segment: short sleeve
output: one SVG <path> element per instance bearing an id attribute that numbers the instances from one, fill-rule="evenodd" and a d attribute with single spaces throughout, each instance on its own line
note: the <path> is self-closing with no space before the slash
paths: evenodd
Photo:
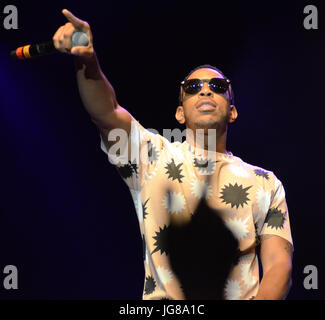
<path id="1" fill-rule="evenodd" d="M 140 191 L 143 179 L 143 175 L 150 170 L 150 168 L 155 164 L 158 159 L 153 159 L 153 155 L 157 156 L 158 152 L 152 152 L 159 148 L 161 135 L 153 133 L 141 126 L 137 120 L 133 119 L 132 118 L 130 134 L 129 135 L 121 129 L 112 129 L 108 135 L 108 139 L 112 141 L 117 141 L 108 151 L 106 146 L 101 135 L 100 134 L 101 143 L 100 145 L 102 150 L 107 154 L 109 162 L 115 166 L 122 178 L 130 189 Z M 119 140 L 115 140 L 117 136 Z"/>
<path id="2" fill-rule="evenodd" d="M 286 201 L 285 195 L 285 191 L 283 185 L 279 179 L 273 174 L 272 185 L 273 185 L 270 189 L 271 199 L 269 208 L 266 216 L 264 222 L 262 229 L 259 235 L 276 235 L 282 237 L 293 245 L 289 216 L 288 207 Z"/>

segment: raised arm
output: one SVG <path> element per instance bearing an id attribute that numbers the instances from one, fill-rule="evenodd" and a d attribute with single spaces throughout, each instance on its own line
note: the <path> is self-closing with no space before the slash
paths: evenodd
<path id="1" fill-rule="evenodd" d="M 53 41 L 56 49 L 64 53 L 70 54 L 75 56 L 76 75 L 79 90 L 82 101 L 93 122 L 96 124 L 104 138 L 105 143 L 109 146 L 106 138 L 108 133 L 112 129 L 119 128 L 124 129 L 128 134 L 130 131 L 132 118 L 129 112 L 118 104 L 114 89 L 101 70 L 99 63 L 97 59 L 93 45 L 93 36 L 89 24 L 85 21 L 81 20 L 64 8 L 62 12 L 69 22 L 59 28 L 53 37 Z M 74 31 L 81 31 L 87 33 L 89 39 L 89 43 L 87 47 L 76 46 L 72 48 L 71 38 Z"/>

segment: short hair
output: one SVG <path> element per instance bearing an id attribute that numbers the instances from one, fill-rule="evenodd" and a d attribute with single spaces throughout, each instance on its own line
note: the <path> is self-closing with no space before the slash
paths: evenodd
<path id="1" fill-rule="evenodd" d="M 228 79 L 222 71 L 216 67 L 208 64 L 206 64 L 198 66 L 190 71 L 184 79 L 183 81 L 186 81 L 192 73 L 196 71 L 197 70 L 205 68 L 213 69 L 214 70 L 221 74 L 225 79 Z M 230 91 L 229 89 L 230 97 L 230 104 L 234 105 L 234 93 L 231 83 L 230 85 Z M 182 90 L 180 90 L 179 95 L 179 105 L 182 105 Z"/>

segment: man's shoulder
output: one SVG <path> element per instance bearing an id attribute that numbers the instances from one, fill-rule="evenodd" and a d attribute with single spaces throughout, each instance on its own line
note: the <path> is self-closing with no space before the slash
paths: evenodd
<path id="1" fill-rule="evenodd" d="M 267 169 L 263 167 L 250 163 L 247 162 L 236 156 L 233 157 L 235 158 L 237 163 L 240 163 L 242 167 L 253 174 L 256 179 L 261 179 L 265 181 L 263 182 L 273 182 L 273 184 L 275 180 L 278 180 L 276 176 L 273 171 L 274 170 Z"/>

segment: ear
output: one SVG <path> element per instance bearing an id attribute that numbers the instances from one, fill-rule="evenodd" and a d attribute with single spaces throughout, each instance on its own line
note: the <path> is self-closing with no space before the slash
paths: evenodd
<path id="1" fill-rule="evenodd" d="M 236 109 L 235 105 L 230 105 L 229 118 L 228 122 L 231 123 L 232 123 L 237 119 L 238 115 L 237 109 Z"/>
<path id="2" fill-rule="evenodd" d="M 185 119 L 183 106 L 178 106 L 176 112 L 175 117 L 180 124 L 184 124 L 185 123 Z"/>

